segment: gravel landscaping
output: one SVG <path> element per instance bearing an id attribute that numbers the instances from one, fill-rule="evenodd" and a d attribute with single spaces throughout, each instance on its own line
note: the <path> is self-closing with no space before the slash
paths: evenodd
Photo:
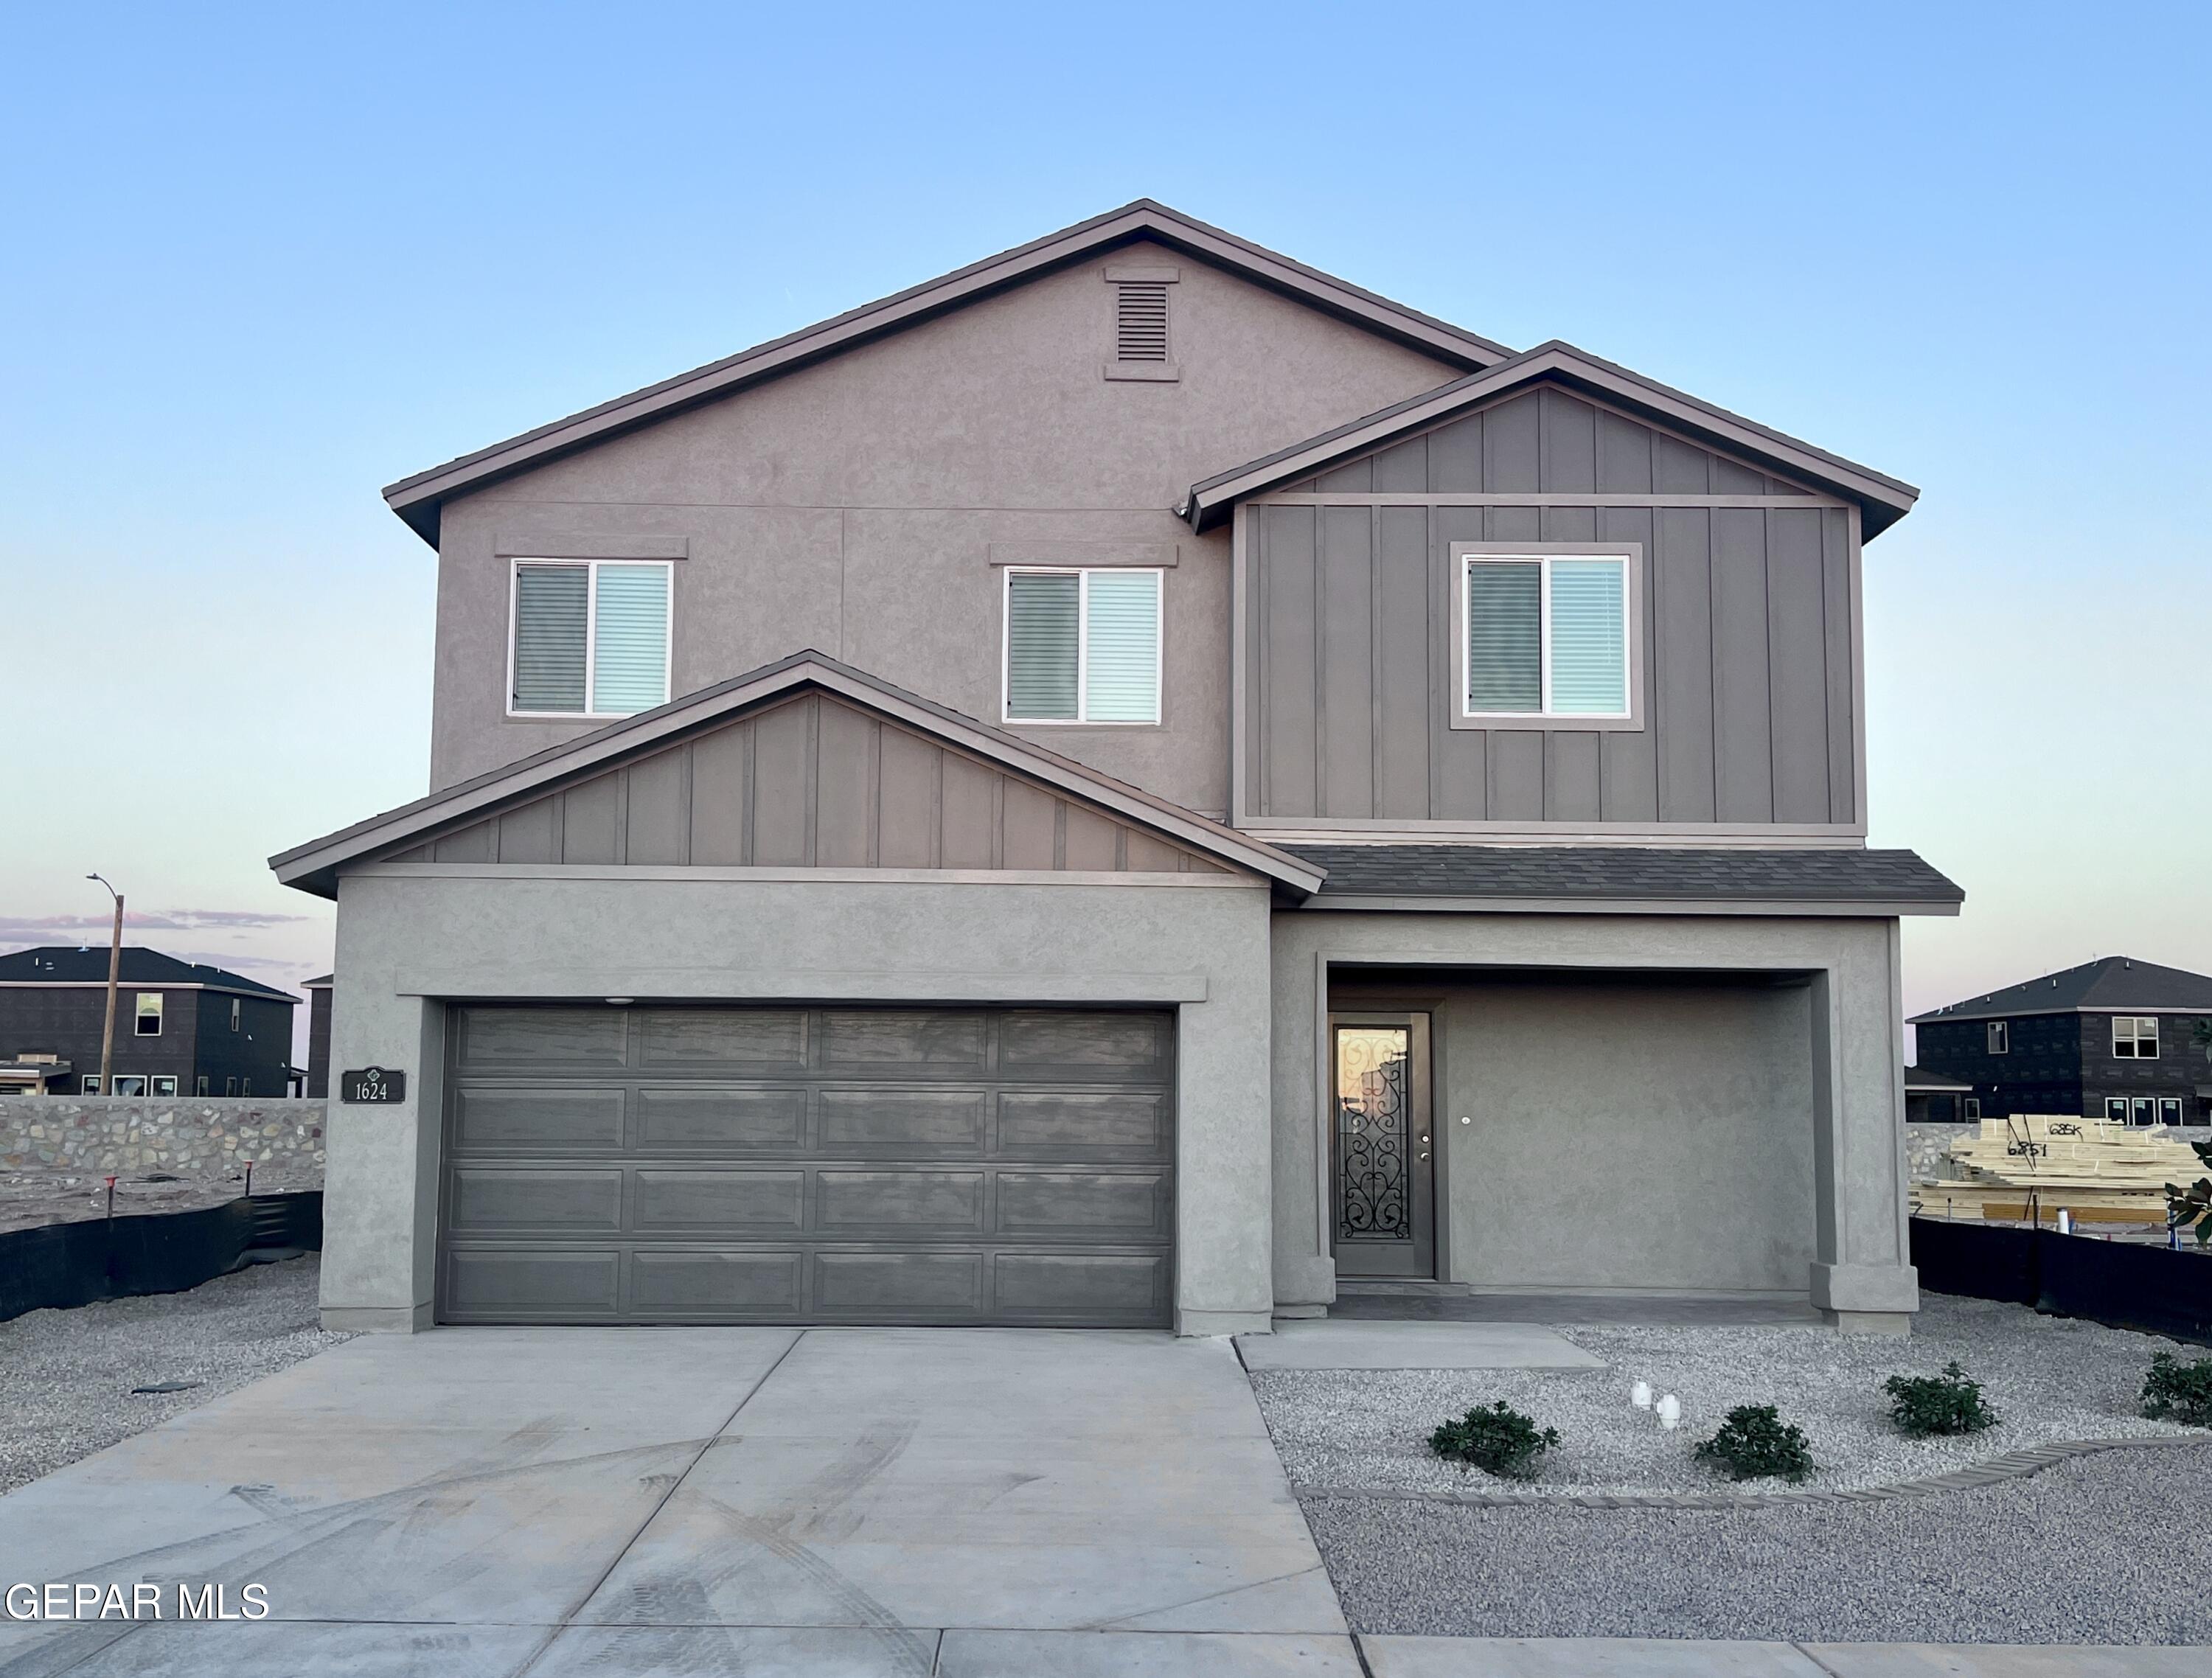
<path id="1" fill-rule="evenodd" d="M 2203 1506 L 2212 1477 L 2212 1443 L 2201 1447 L 2114 1450 L 1988 1488 L 1890 1503 L 1819 1502 L 1732 1511 L 1595 1510 L 1559 1505 L 1495 1508 L 1382 1499 L 1313 1499 L 1304 1511 L 1352 1629 L 1358 1632 L 1506 1637 L 1729 1638 L 1823 1642 L 2212 1644 L 2212 1531 Z"/>
<path id="2" fill-rule="evenodd" d="M 351 1337 L 318 1327 L 319 1258 L 311 1256 L 234 1272 L 184 1293 L 136 1298 L 64 1310 L 40 1310 L 0 1323 L 0 1493 L 12 1489 Z M 134 1395 L 131 1389 L 174 1382 L 197 1383 L 167 1393 Z"/>
<path id="3" fill-rule="evenodd" d="M 1807 1434 L 1816 1468 L 1803 1487 L 1844 1491 L 1945 1474 L 2020 1448 L 2061 1440 L 2211 1435 L 2138 1414 L 2138 1393 L 2154 1352 L 2207 1357 L 2207 1349 L 1990 1302 L 1928 1295 L 1910 1340 L 1844 1334 L 1810 1326 L 1560 1328 L 1561 1335 L 1610 1364 L 1606 1371 L 1254 1371 L 1251 1379 L 1274 1443 L 1293 1486 L 1407 1492 L 1522 1493 L 1533 1499 L 1611 1492 L 1660 1493 L 1729 1490 L 1732 1484 L 1692 1453 L 1736 1404 L 1774 1404 Z M 1563 1436 L 1533 1481 L 1505 1481 L 1438 1461 L 1426 1442 L 1439 1421 L 1501 1399 Z M 1893 1373 L 1934 1374 L 1953 1359 L 1980 1383 L 2001 1423 L 1973 1435 L 1914 1440 L 1891 1424 L 1881 1381 Z M 1639 1377 L 1681 1400 L 1681 1426 L 1671 1433 L 1629 1403 L 1630 1383 Z M 2179 1465 L 2196 1452 L 2118 1453 Z M 1759 1480 L 1733 1489 L 1772 1493 L 1781 1482 Z"/>

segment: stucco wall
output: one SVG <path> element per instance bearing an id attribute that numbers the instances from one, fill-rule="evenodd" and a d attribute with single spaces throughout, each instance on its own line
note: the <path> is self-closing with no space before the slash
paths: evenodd
<path id="1" fill-rule="evenodd" d="M 409 1075 L 404 1103 L 333 1109 L 326 1191 L 322 1306 L 331 1326 L 394 1328 L 428 1326 L 434 1274 L 445 998 L 599 998 L 1148 1003 L 1177 1006 L 1177 1320 L 1186 1334 L 1265 1329 L 1269 1321 L 1268 897 L 1265 886 L 1226 876 L 1127 876 L 1118 885 L 1006 875 L 985 882 L 885 872 L 830 879 L 747 877 L 738 870 L 664 871 L 649 879 L 489 871 L 473 878 L 434 877 L 392 864 L 341 879 L 334 1015 L 334 1064 L 404 1069 Z"/>
<path id="2" fill-rule="evenodd" d="M 1893 921 L 1738 917 L 1402 914 L 1284 910 L 1274 917 L 1276 1292 L 1279 1303 L 1327 1303 L 1335 1290 L 1324 1215 L 1322 1067 L 1325 971 L 1364 964 L 1433 973 L 1442 1012 L 1445 1257 L 1450 1278 L 1492 1285 L 1771 1289 L 1802 1292 L 1835 1313 L 1890 1316 L 1917 1308 L 1906 1242 Z M 1455 996 L 1452 965 L 1604 976 L 1569 1001 L 1520 975 Z M 1598 1207 L 1543 1176 L 1547 1152 L 1585 1189 L 1619 1197 Z M 1486 1147 L 1500 1149 L 1507 1182 L 1481 1182 Z M 1581 1163 L 1602 1143 L 1624 1169 Z M 1724 1222 L 1747 1196 L 1759 1208 L 1731 1229 Z M 1675 976 L 1703 976 L 1686 991 Z"/>
<path id="3" fill-rule="evenodd" d="M 1000 714 L 1001 580 L 992 544 L 1170 544 L 1179 556 L 1166 578 L 1161 726 L 1016 730 L 1189 808 L 1219 816 L 1228 808 L 1230 633 L 1227 532 L 1199 538 L 1170 511 L 1196 480 L 1446 381 L 1459 371 L 1162 247 L 1134 246 L 1065 269 L 802 371 L 454 499 L 442 511 L 431 787 L 441 787 L 586 732 L 587 726 L 504 717 L 509 568 L 495 550 L 534 534 L 683 536 L 690 556 L 676 563 L 672 691 L 678 696 L 811 646 L 979 719 Z M 1113 296 L 1102 275 L 1109 262 L 1169 262 L 1182 276 L 1170 289 L 1174 382 L 1106 380 Z"/>

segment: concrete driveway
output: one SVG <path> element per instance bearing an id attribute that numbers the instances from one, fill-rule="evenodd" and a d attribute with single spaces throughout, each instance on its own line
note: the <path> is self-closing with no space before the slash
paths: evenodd
<path id="1" fill-rule="evenodd" d="M 0 1675 L 222 1671 L 235 1678 L 329 1673 L 434 1678 L 628 1673 L 1002 1675 L 1120 1671 L 1358 1675 L 1338 1606 L 1229 1345 L 1133 1333 L 984 1330 L 467 1329 L 356 1340 L 0 1499 L 0 1583 L 159 1584 L 163 1620 L 0 1621 Z M 265 1589 L 266 1620 L 178 1624 L 177 1585 L 222 1585 L 234 1613 L 247 1584 Z"/>

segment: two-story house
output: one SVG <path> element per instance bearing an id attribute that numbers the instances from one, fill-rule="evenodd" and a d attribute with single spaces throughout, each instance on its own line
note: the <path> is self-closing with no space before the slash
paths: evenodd
<path id="1" fill-rule="evenodd" d="M 1954 1115 L 1960 1119 L 2049 1114 L 2079 1115 L 2133 1126 L 2212 1124 L 2212 976 L 2114 955 L 1939 1008 L 1914 1018 L 1920 1065 L 1963 1083 Z"/>
<path id="2" fill-rule="evenodd" d="M 1911 853 L 1868 849 L 1860 546 L 1911 508 L 1912 488 L 1557 342 L 1520 354 L 1145 201 L 400 482 L 386 499 L 439 556 L 430 795 L 272 859 L 283 881 L 337 902 L 333 1065 L 402 1073 L 387 1103 L 332 1107 L 325 1320 L 355 1328 L 449 1322 L 775 1322 L 1153 1325 L 1220 1334 L 1326 1310 L 1341 1280 L 1388 1278 L 1507 1290 L 1663 1289 L 1808 1298 L 1843 1326 L 1901 1330 L 1916 1308 L 1900 1146 L 1899 916 L 1956 911 L 1960 892 Z"/>
<path id="3" fill-rule="evenodd" d="M 102 1051 L 107 1027 L 108 947 L 43 946 L 0 955 L 0 1060 L 33 1073 L 39 1093 L 149 1097 L 284 1097 L 289 1087 L 295 997 L 241 975 L 139 946 L 125 946 L 119 955 L 109 1089 L 101 1088 Z"/>

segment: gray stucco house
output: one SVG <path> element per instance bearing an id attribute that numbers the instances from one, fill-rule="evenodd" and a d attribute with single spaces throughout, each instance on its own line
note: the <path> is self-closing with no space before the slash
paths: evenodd
<path id="1" fill-rule="evenodd" d="M 1805 1297 L 1843 1326 L 1901 1330 L 1916 1308 L 1902 1166 L 1899 916 L 1956 911 L 1960 892 L 1910 853 L 1868 849 L 1860 547 L 1911 508 L 1912 488 L 1556 342 L 1520 354 L 1145 201 L 400 482 L 386 499 L 440 556 L 431 794 L 272 859 L 283 881 L 338 903 L 331 1064 L 404 1073 L 398 1100 L 331 1106 L 323 1309 L 332 1326 L 406 1329 L 438 1322 L 820 1322 L 1170 1326 L 1189 1334 L 1249 1331 L 1327 1306 L 1342 1278 L 1404 1278 L 1513 1290 L 1658 1289 Z"/>

